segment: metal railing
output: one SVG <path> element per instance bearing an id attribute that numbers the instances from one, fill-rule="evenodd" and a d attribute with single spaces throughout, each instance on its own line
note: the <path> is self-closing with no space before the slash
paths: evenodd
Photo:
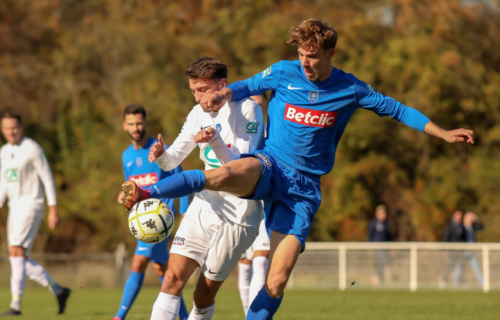
<path id="1" fill-rule="evenodd" d="M 426 288 L 442 288 L 447 285 L 446 280 L 452 268 L 455 272 L 455 287 L 465 289 L 482 289 L 485 293 L 492 289 L 491 277 L 492 265 L 491 257 L 494 256 L 495 272 L 500 266 L 500 243 L 440 243 L 418 242 L 361 242 L 357 243 L 345 242 L 307 242 L 306 250 L 300 257 L 289 283 L 289 287 L 300 286 L 319 287 L 328 287 L 335 286 L 342 290 L 347 290 L 350 279 L 352 285 L 356 282 L 361 286 L 370 287 L 369 275 L 379 274 L 382 279 L 385 269 L 389 269 L 392 279 L 381 284 L 372 284 L 373 287 L 400 288 L 408 288 L 412 291 L 416 291 L 422 284 Z M 493 289 L 500 289 L 500 283 L 495 283 Z M 471 270 L 464 269 L 469 262 Z M 477 255 L 481 255 L 481 259 L 477 259 Z M 352 281 L 359 278 L 361 281 Z"/>

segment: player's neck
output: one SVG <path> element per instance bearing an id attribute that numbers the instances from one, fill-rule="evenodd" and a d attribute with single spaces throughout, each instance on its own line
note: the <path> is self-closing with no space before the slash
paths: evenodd
<path id="1" fill-rule="evenodd" d="M 21 136 L 18 140 L 14 141 L 11 143 L 9 144 L 13 146 L 15 145 L 19 145 L 23 139 L 24 137 L 25 136 Z"/>
<path id="2" fill-rule="evenodd" d="M 325 73 L 319 78 L 318 77 L 318 81 L 323 81 L 328 80 L 331 76 L 334 70 L 334 66 L 331 63 L 327 65 L 327 69 Z"/>
<path id="3" fill-rule="evenodd" d="M 137 150 L 143 147 L 147 142 L 149 138 L 149 136 L 144 135 L 144 137 L 139 141 L 132 140 L 132 144 L 135 150 Z"/>

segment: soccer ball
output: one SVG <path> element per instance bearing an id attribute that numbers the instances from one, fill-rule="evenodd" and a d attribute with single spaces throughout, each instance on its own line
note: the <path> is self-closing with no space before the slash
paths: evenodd
<path id="1" fill-rule="evenodd" d="M 158 199 L 147 199 L 139 202 L 134 205 L 131 210 L 128 218 L 129 230 L 136 239 L 146 243 L 158 243 L 166 239 L 172 232 L 174 224 L 174 216 L 170 207 L 162 201 Z"/>

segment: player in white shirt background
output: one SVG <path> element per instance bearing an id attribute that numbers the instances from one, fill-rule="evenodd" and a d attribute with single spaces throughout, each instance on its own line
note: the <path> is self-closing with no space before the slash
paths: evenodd
<path id="1" fill-rule="evenodd" d="M 265 283 L 265 276 L 267 268 L 270 248 L 270 240 L 265 226 L 265 222 L 263 218 L 259 228 L 259 234 L 252 245 L 244 254 L 238 263 L 238 287 L 245 315 L 247 314 L 249 307 L 256 296 Z M 258 103 L 264 113 L 267 113 L 267 109 L 268 103 L 266 93 L 260 95 L 250 97 Z M 264 128 L 267 127 L 263 123 Z M 264 137 L 266 133 L 264 129 Z"/>
<path id="2" fill-rule="evenodd" d="M 225 192 L 214 192 L 207 190 L 196 194 L 174 238 L 170 254 L 170 260 L 160 294 L 154 305 L 151 320 L 174 320 L 178 315 L 180 294 L 187 281 L 198 266 L 202 268 L 194 294 L 194 307 L 188 319 L 192 320 L 211 319 L 215 309 L 215 295 L 242 255 L 253 243 L 258 233 L 258 229 L 263 217 L 262 213 L 263 207 L 262 202 L 244 200 Z M 240 154 L 256 150 L 263 138 L 263 116 L 259 106 L 251 99 L 248 98 L 226 104 L 220 112 L 206 113 L 197 104 L 189 114 L 181 132 L 172 145 L 166 151 L 160 134 L 158 142 L 151 147 L 150 161 L 156 161 L 164 171 L 178 166 L 198 145 L 200 149 L 200 158 L 205 164 L 205 170 L 211 170 L 240 157 Z M 204 57 L 195 61 L 186 71 L 190 87 L 198 103 L 205 94 L 219 90 L 227 84 L 227 66 L 216 59 Z M 131 182 L 125 184 L 126 197 L 133 203 L 146 196 L 159 197 L 163 187 L 161 181 L 149 188 L 148 194 Z"/>
<path id="3" fill-rule="evenodd" d="M 21 315 L 21 303 L 27 277 L 46 287 L 57 296 L 59 307 L 59 314 L 63 313 L 70 293 L 70 289 L 62 287 L 55 282 L 40 264 L 28 257 L 41 222 L 44 216 L 44 193 L 46 195 L 49 208 L 48 223 L 50 229 L 54 230 L 59 222 L 54 181 L 49 165 L 42 148 L 33 140 L 23 136 L 23 130 L 21 116 L 11 113 L 4 113 L 1 118 L 1 130 L 7 142 L 0 150 L 0 207 L 7 199 L 9 210 L 7 224 L 7 228 L 9 251 L 9 258 L 11 266 L 11 290 L 12 298 L 9 309 L 0 316 L 12 316 Z"/>

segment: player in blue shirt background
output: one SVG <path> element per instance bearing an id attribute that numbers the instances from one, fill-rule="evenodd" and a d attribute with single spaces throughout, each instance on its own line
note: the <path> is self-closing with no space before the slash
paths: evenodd
<path id="1" fill-rule="evenodd" d="M 298 47 L 299 61 L 280 61 L 249 79 L 234 83 L 219 91 L 205 95 L 200 105 L 206 113 L 217 109 L 221 104 L 271 90 L 272 94 L 268 110 L 268 135 L 261 150 L 245 155 L 217 169 L 203 172 L 198 170 L 188 171 L 167 178 L 152 186 L 151 197 L 177 197 L 203 190 L 226 191 L 247 199 L 264 200 L 265 222 L 272 242 L 266 284 L 251 304 L 247 319 L 272 319 L 281 304 L 285 287 L 299 255 L 305 248 L 305 241 L 309 233 L 314 216 L 321 202 L 320 176 L 330 172 L 333 167 L 337 145 L 352 114 L 358 108 L 370 110 L 381 116 L 388 116 L 413 128 L 452 143 L 459 142 L 474 143 L 473 131 L 464 129 L 443 130 L 418 111 L 379 93 L 371 86 L 359 80 L 354 76 L 334 67 L 332 63 L 337 41 L 337 30 L 327 22 L 314 17 L 291 28 L 288 43 Z M 138 202 L 141 198 L 141 191 L 127 197 L 130 202 Z"/>
<path id="2" fill-rule="evenodd" d="M 147 187 L 168 176 L 182 172 L 181 166 L 167 172 L 163 171 L 156 163 L 151 163 L 148 161 L 149 149 L 157 141 L 150 137 L 146 136 L 146 128 L 147 124 L 146 111 L 142 105 L 133 104 L 126 107 L 124 111 L 124 129 L 132 139 L 132 144 L 122 153 L 122 162 L 125 181 L 132 180 L 142 187 Z M 147 265 L 150 261 L 153 268 L 161 283 L 165 272 L 167 268 L 168 256 L 167 246 L 169 239 L 155 244 L 144 243 L 138 240 L 132 263 L 130 276 L 125 286 L 121 304 L 118 312 L 113 320 L 124 320 L 130 308 L 138 294 L 142 286 Z M 184 215 L 189 205 L 189 195 L 180 198 L 180 213 Z M 181 305 L 181 309 L 179 317 L 183 320 L 188 319 L 188 313 L 183 299 Z M 175 213 L 174 197 L 167 199 L 162 199 L 172 210 Z M 119 193 L 118 202 L 122 202 L 123 193 Z"/>

